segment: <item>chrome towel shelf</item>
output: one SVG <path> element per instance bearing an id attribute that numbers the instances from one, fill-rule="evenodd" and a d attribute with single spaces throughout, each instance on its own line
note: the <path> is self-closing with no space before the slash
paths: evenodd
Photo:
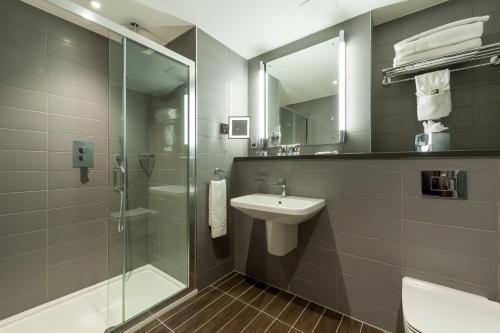
<path id="1" fill-rule="evenodd" d="M 486 66 L 496 66 L 500 65 L 500 43 L 495 43 L 480 47 L 450 54 L 443 56 L 409 63 L 395 67 L 383 69 L 382 72 L 383 78 L 382 85 L 386 87 L 392 84 L 414 80 L 414 77 L 409 77 L 397 80 L 393 79 L 397 77 L 412 75 L 413 74 L 426 72 L 432 70 L 451 66 L 478 60 L 489 59 L 489 61 L 475 64 L 470 64 L 451 69 L 452 72 L 481 67 Z"/>

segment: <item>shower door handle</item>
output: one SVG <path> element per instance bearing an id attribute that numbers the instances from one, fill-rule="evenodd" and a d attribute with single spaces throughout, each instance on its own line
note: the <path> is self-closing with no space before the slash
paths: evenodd
<path id="1" fill-rule="evenodd" d="M 113 190 L 118 193 L 119 193 L 123 192 L 124 188 L 124 178 L 125 172 L 123 166 L 118 166 L 120 167 L 114 167 L 113 170 Z"/>

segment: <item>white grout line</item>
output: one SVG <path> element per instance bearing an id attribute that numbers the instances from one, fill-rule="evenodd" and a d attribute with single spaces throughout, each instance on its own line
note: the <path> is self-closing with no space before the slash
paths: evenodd
<path id="1" fill-rule="evenodd" d="M 360 329 L 358 333 L 361 333 L 362 331 L 362 329 L 365 324 L 363 323 L 361 323 Z"/>
<path id="2" fill-rule="evenodd" d="M 335 332 L 335 333 L 339 333 L 338 332 L 341 326 L 343 320 L 345 316 L 346 315 L 342 315 L 341 319 Z"/>
<path id="3" fill-rule="evenodd" d="M 321 320 L 327 309 L 326 308 L 325 306 L 324 309 L 319 318 L 317 322 L 313 328 L 312 331 L 313 332 L 315 331 Z"/>
<path id="4" fill-rule="evenodd" d="M 289 331 L 290 332 L 292 330 L 299 320 L 311 302 L 308 302 L 299 315 L 295 321 L 292 325 L 290 325 L 291 327 Z"/>
<path id="5" fill-rule="evenodd" d="M 292 297 L 283 309 L 275 316 L 273 321 L 272 321 L 270 326 L 263 332 L 265 333 L 270 328 L 275 321 L 279 321 L 287 325 L 287 326 L 291 326 L 290 325 L 278 319 L 281 314 L 286 310 L 291 303 L 297 296 L 293 296 L 295 297 Z"/>
<path id="6" fill-rule="evenodd" d="M 239 314 L 243 312 L 245 309 L 249 308 L 248 303 L 242 302 L 245 306 L 244 308 L 237 313 L 224 325 L 215 333 L 217 333 L 221 331 L 228 325 L 236 319 Z M 260 296 L 265 290 L 267 290 L 267 288 L 260 292 L 262 293 L 259 293 L 256 298 Z"/>
<path id="7" fill-rule="evenodd" d="M 227 293 L 223 292 L 225 296 L 229 296 L 233 298 L 233 301 L 232 301 L 227 305 L 211 317 L 193 332 L 197 332 L 200 329 L 207 323 L 214 318 L 220 313 L 228 307 L 238 301 L 241 303 L 245 304 L 246 303 L 242 302 L 237 298 Z M 229 291 L 235 288 L 244 282 L 245 282 L 245 279 L 244 279 L 227 291 Z M 248 290 L 254 286 L 254 284 L 253 284 L 248 287 L 248 288 L 244 290 L 241 294 L 242 295 L 248 291 Z M 245 308 L 247 307 L 245 306 L 240 312 Z"/>

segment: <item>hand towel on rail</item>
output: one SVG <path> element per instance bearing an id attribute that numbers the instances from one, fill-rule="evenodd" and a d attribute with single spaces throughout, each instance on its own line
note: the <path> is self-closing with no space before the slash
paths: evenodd
<path id="1" fill-rule="evenodd" d="M 449 28 L 410 42 L 406 44 L 398 50 L 396 52 L 396 58 L 400 58 L 434 49 L 451 45 L 481 37 L 484 30 L 484 22 L 476 22 L 470 24 Z"/>
<path id="2" fill-rule="evenodd" d="M 449 23 L 426 31 L 413 36 L 406 39 L 395 44 L 394 47 L 395 51 L 398 52 L 405 47 L 405 45 L 411 42 L 433 34 L 443 30 L 446 30 L 455 27 L 473 23 L 478 22 L 486 22 L 489 20 L 489 16 L 487 14 L 486 16 L 476 17 L 469 18 Z"/>
<path id="3" fill-rule="evenodd" d="M 463 42 L 434 49 L 428 51 L 422 52 L 399 58 L 394 58 L 393 65 L 394 67 L 416 61 L 420 61 L 433 58 L 438 57 L 457 52 L 464 51 L 482 46 L 482 41 L 479 37 L 474 39 L 468 40 Z"/>
<path id="4" fill-rule="evenodd" d="M 211 229 L 211 234 L 212 238 L 215 238 L 226 235 L 227 231 L 227 220 L 226 183 L 225 179 L 215 181 L 211 180 L 209 184 L 209 211 L 208 222 Z"/>
<path id="5" fill-rule="evenodd" d="M 446 70 L 442 70 L 415 76 L 417 103 L 417 113 L 419 121 L 437 119 L 450 115 L 451 109 L 450 76 L 450 72 L 447 68 Z"/>

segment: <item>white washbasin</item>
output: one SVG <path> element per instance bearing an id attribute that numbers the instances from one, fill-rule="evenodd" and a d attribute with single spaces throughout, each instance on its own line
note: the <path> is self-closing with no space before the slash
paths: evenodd
<path id="1" fill-rule="evenodd" d="M 231 206 L 254 218 L 265 220 L 272 220 L 273 222 L 287 224 L 298 224 L 309 219 L 325 206 L 325 199 L 308 198 L 289 196 L 283 198 L 279 195 L 267 194 L 253 194 L 231 199 Z"/>
<path id="2" fill-rule="evenodd" d="M 285 255 L 292 250 L 297 247 L 298 231 L 298 224 L 309 220 L 325 206 L 325 199 L 308 198 L 289 196 L 283 198 L 279 195 L 267 194 L 253 194 L 231 199 L 231 206 L 254 218 L 266 221 L 267 242 L 268 252 L 275 255 L 281 256 Z"/>

